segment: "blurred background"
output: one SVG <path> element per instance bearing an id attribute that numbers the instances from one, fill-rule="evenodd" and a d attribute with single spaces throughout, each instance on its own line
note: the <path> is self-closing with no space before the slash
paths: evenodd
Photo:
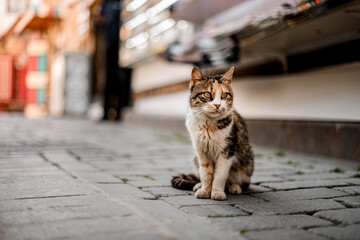
<path id="1" fill-rule="evenodd" d="M 356 160 L 360 159 L 360 1 L 356 0 L 126 0 L 0 0 L 0 112 L 19 112 L 29 118 L 36 118 L 77 116 L 97 120 L 126 120 L 144 124 L 165 126 L 183 132 L 187 107 L 188 83 L 192 67 L 197 65 L 208 75 L 223 74 L 230 66 L 235 66 L 233 85 L 235 97 L 234 107 L 247 119 L 251 142 L 260 145 Z"/>

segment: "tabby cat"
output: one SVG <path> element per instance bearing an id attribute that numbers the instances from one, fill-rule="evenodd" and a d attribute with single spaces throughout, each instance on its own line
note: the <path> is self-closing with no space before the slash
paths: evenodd
<path id="1" fill-rule="evenodd" d="M 223 75 L 209 76 L 204 75 L 198 67 L 194 67 L 192 71 L 190 85 L 189 111 L 187 116 L 186 125 L 190 134 L 193 146 L 196 154 L 193 160 L 193 164 L 198 173 L 194 174 L 183 174 L 173 177 L 171 181 L 173 187 L 180 189 L 189 190 L 193 189 L 197 198 L 211 198 L 215 200 L 226 200 L 225 188 L 232 194 L 241 194 L 249 185 L 254 168 L 254 155 L 249 143 L 246 125 L 243 119 L 233 107 L 233 93 L 231 84 L 234 68 L 232 68 Z"/>

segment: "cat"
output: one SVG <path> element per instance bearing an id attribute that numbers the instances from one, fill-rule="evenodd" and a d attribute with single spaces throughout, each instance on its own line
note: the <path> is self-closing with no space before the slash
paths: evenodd
<path id="1" fill-rule="evenodd" d="M 249 142 L 246 124 L 241 116 L 233 107 L 233 93 L 231 85 L 234 70 L 234 66 L 224 74 L 215 76 L 205 76 L 198 67 L 194 67 L 191 74 L 189 102 L 189 109 L 186 121 L 186 125 L 191 137 L 192 143 L 195 153 L 193 160 L 193 164 L 198 173 L 194 174 L 183 174 L 173 177 L 171 181 L 173 187 L 185 190 L 194 190 L 196 198 L 211 198 L 214 200 L 226 200 L 225 188 L 230 194 L 241 194 L 244 190 L 248 188 L 254 169 L 254 155 Z"/>

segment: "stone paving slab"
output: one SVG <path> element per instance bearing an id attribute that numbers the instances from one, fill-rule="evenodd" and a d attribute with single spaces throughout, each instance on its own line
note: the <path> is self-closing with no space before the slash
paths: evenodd
<path id="1" fill-rule="evenodd" d="M 188 240 L 209 239 L 213 240 L 220 239 L 229 239 L 246 240 L 238 233 L 233 232 L 229 231 L 222 231 L 217 227 L 210 224 L 198 223 L 179 223 L 177 224 L 167 224 L 167 226 L 170 230 L 176 237 L 176 239 L 183 240 Z"/>
<path id="2" fill-rule="evenodd" d="M 335 239 L 339 236 L 357 236 L 358 231 L 360 200 L 357 192 L 360 184 L 358 163 L 279 151 L 275 149 L 255 147 L 255 172 L 250 188 L 241 195 L 227 194 L 227 201 L 214 201 L 210 199 L 196 199 L 192 191 L 183 191 L 171 188 L 170 179 L 175 174 L 194 172 L 190 163 L 193 156 L 193 150 L 187 138 L 169 131 L 154 129 L 128 123 L 95 123 L 80 119 L 44 119 L 32 121 L 17 115 L 0 115 L 0 167 L 0 213 L 0 239 L 135 239 L 225 239 L 280 239 L 284 238 Z M 341 234 L 335 233 L 337 229 Z"/>
<path id="3" fill-rule="evenodd" d="M 131 198 L 132 199 L 136 198 L 149 199 L 153 199 L 157 198 L 153 195 L 128 184 L 121 183 L 117 183 L 115 184 L 95 184 L 95 186 L 99 189 L 116 198 L 121 199 Z"/>
<path id="4" fill-rule="evenodd" d="M 175 196 L 186 195 L 193 195 L 193 191 L 185 191 L 177 189 L 170 187 L 149 187 L 147 188 L 143 188 L 142 190 L 149 192 L 153 195 L 161 197 Z"/>
<path id="5" fill-rule="evenodd" d="M 329 220 L 337 223 L 348 224 L 360 223 L 360 209 L 353 209 L 349 208 L 351 209 L 346 209 L 327 211 L 321 211 L 314 214 L 313 216 L 320 217 L 320 218 Z"/>
<path id="6" fill-rule="evenodd" d="M 345 186 L 350 185 L 350 183 L 344 179 L 337 179 L 333 180 L 317 180 L 297 181 L 280 182 L 268 183 L 262 183 L 261 186 L 267 187 L 278 190 L 283 190 L 298 189 L 305 188 L 326 187 L 330 187 Z"/>
<path id="7" fill-rule="evenodd" d="M 360 196 L 356 195 L 358 196 L 351 196 L 336 198 L 333 200 L 343 203 L 345 205 L 352 207 L 360 207 Z"/>
<path id="8" fill-rule="evenodd" d="M 350 225 L 342 227 L 338 226 L 331 227 L 315 228 L 309 229 L 309 231 L 322 236 L 329 238 L 329 239 L 342 240 L 346 239 L 347 240 L 358 240 L 360 235 L 360 224 L 356 224 L 354 225 Z"/>
<path id="9" fill-rule="evenodd" d="M 287 178 L 291 180 L 319 180 L 338 179 L 349 178 L 353 176 L 355 174 L 351 172 L 341 173 L 332 173 L 324 172 L 326 173 L 322 173 L 304 174 L 299 174 L 288 176 L 284 176 Z M 299 173 L 301 173 L 300 171 Z"/>
<path id="10" fill-rule="evenodd" d="M 350 194 L 355 195 L 359 195 L 360 193 L 360 186 L 351 186 L 347 187 L 337 187 L 332 189 L 336 190 Z"/>
<path id="11" fill-rule="evenodd" d="M 108 204 L 99 204 L 83 205 L 63 207 L 51 207 L 39 209 L 29 210 L 24 210 L 16 211 L 15 214 L 0 214 L 0 222 L 7 226 L 23 226 L 27 224 L 46 223 L 57 221 L 83 219 L 97 218 L 118 216 L 121 217 L 132 215 L 132 212 L 125 208 L 121 206 L 107 203 Z"/>
<path id="12" fill-rule="evenodd" d="M 9 177 L 10 178 L 5 179 L 4 178 L 2 182 L 0 182 L 0 188 L 7 185 L 17 185 L 12 187 L 13 188 L 18 188 L 25 189 L 27 185 L 29 187 L 34 187 L 30 185 L 41 185 L 41 184 L 45 185 L 44 188 L 48 183 L 56 184 L 60 182 L 74 182 L 72 178 L 64 173 L 60 175 L 56 175 L 28 176 L 21 176 L 13 178 Z M 29 185 L 29 181 L 30 181 L 34 184 Z"/>
<path id="13" fill-rule="evenodd" d="M 68 195 L 55 197 L 36 197 L 28 199 L 8 200 L 0 201 L 0 212 L 9 211 L 29 210 L 45 208 L 54 207 L 58 207 L 79 206 L 93 204 L 102 203 L 106 200 L 102 199 L 104 198 L 97 195 L 76 194 L 72 195 Z"/>
<path id="14" fill-rule="evenodd" d="M 166 186 L 170 187 L 171 185 L 169 178 L 158 179 L 154 179 L 150 178 L 151 179 L 147 179 L 132 181 L 128 183 L 136 187 L 155 187 Z"/>
<path id="15" fill-rule="evenodd" d="M 284 178 L 279 177 L 270 175 L 256 175 L 252 177 L 252 183 L 257 184 L 265 182 L 280 182 L 284 181 Z"/>
<path id="16" fill-rule="evenodd" d="M 29 180 L 36 182 L 40 181 L 41 182 L 47 182 L 51 181 L 55 182 L 62 181 L 70 181 L 74 180 L 68 175 L 64 174 L 64 172 L 57 170 L 56 174 L 39 174 L 39 173 L 35 175 L 17 174 L 10 174 L 7 176 L 2 176 L 0 179 L 0 185 L 3 184 L 18 184 L 16 183 L 23 184 L 30 181 Z"/>
<path id="17" fill-rule="evenodd" d="M 249 239 L 258 240 L 277 240 L 282 239 L 301 240 L 326 240 L 327 238 L 322 237 L 306 231 L 304 230 L 297 229 L 293 229 L 289 230 L 290 229 L 287 229 L 283 230 L 273 230 L 254 232 L 245 233 L 245 237 L 248 237 Z"/>
<path id="18" fill-rule="evenodd" d="M 226 217 L 245 216 L 249 215 L 249 214 L 239 209 L 232 206 L 226 205 L 204 205 L 200 206 L 192 206 L 184 207 L 180 208 L 186 212 L 199 216 L 210 217 L 208 218 Z"/>
<path id="19" fill-rule="evenodd" d="M 283 168 L 283 166 L 279 167 L 275 167 L 271 166 L 272 167 L 268 167 L 262 166 L 264 167 L 257 167 L 256 170 L 256 174 L 260 175 L 261 174 L 269 175 L 270 172 L 273 175 L 282 175 L 295 174 L 297 170 L 295 169 L 293 169 Z"/>
<path id="20" fill-rule="evenodd" d="M 29 166 L 27 169 L 27 167 L 19 168 L 14 167 L 12 168 L 0 168 L 0 174 L 5 173 L 30 173 L 39 172 L 45 173 L 53 171 L 57 171 L 58 170 L 56 167 L 52 166 L 34 167 Z"/>
<path id="21" fill-rule="evenodd" d="M 77 187 L 81 186 L 81 184 L 75 181 L 74 181 L 67 179 L 66 180 L 59 176 L 58 180 L 49 181 L 39 180 L 33 179 L 35 180 L 31 180 L 20 182 L 4 184 L 0 184 L 0 192 L 6 191 L 21 190 L 29 190 L 44 189 L 48 189 L 50 190 L 56 188 L 60 188 L 64 186 L 65 184 L 69 187 Z M 31 182 L 31 184 L 28 183 Z"/>
<path id="22" fill-rule="evenodd" d="M 313 188 L 309 189 L 302 189 L 285 191 L 271 192 L 252 194 L 252 196 L 257 197 L 263 199 L 267 201 L 276 202 L 280 201 L 301 200 L 321 199 L 322 198 L 331 198 L 343 196 L 350 195 L 350 194 L 346 192 L 342 192 L 331 189 L 325 188 Z"/>
<path id="23" fill-rule="evenodd" d="M 35 169 L 40 167 L 40 168 L 44 167 L 44 160 L 40 158 L 39 159 L 27 161 L 25 162 L 17 160 L 19 159 L 14 159 L 6 161 L 2 160 L 3 161 L 0 161 L 3 170 L 7 170 L 9 172 L 13 169 L 17 169 L 22 168 L 26 170 L 30 168 L 35 168 Z M 49 167 L 51 167 L 50 165 Z"/>
<path id="24" fill-rule="evenodd" d="M 346 179 L 346 183 L 347 182 L 351 184 L 360 185 L 360 178 L 352 178 L 350 179 Z"/>
<path id="25" fill-rule="evenodd" d="M 198 199 L 193 196 L 172 196 L 174 197 L 169 197 L 162 199 L 165 201 L 169 203 L 178 207 L 188 206 L 195 205 L 216 205 L 220 203 L 211 199 Z M 223 204 L 235 204 L 237 203 L 242 204 L 246 204 L 250 206 L 259 204 L 260 203 L 265 203 L 265 201 L 261 199 L 257 198 L 247 195 L 235 195 L 227 194 L 227 198 L 226 200 L 221 202 Z"/>
<path id="26" fill-rule="evenodd" d="M 130 205 L 137 211 L 141 212 L 146 215 L 156 219 L 162 222 L 175 222 L 194 221 L 199 220 L 198 218 L 172 206 L 165 202 L 160 200 L 152 200 L 140 199 L 136 200 L 132 199 L 127 199 L 123 200 Z"/>
<path id="27" fill-rule="evenodd" d="M 144 226 L 144 220 L 131 216 L 129 217 L 113 217 L 97 218 L 85 219 L 69 220 L 58 222 L 52 222 L 44 224 L 31 224 L 19 227 L 8 227 L 7 230 L 2 239 L 48 239 L 75 238 L 84 234 L 97 234 L 97 235 L 115 232 L 135 232 L 138 230 L 138 226 Z M 149 231 L 154 226 L 148 225 Z"/>
<path id="28" fill-rule="evenodd" d="M 220 224 L 223 228 L 230 229 L 237 231 L 244 232 L 258 230 L 283 229 L 294 228 L 306 228 L 324 226 L 330 226 L 334 224 L 329 221 L 318 218 L 306 215 L 281 215 L 263 216 L 259 216 L 253 215 L 251 216 L 242 217 L 222 218 L 214 218 L 210 221 Z"/>
<path id="29" fill-rule="evenodd" d="M 30 189 L 24 190 L 22 189 L 18 190 L 11 188 L 10 191 L 4 191 L 0 192 L 0 201 L 5 200 L 15 200 L 41 198 L 49 198 L 59 196 L 83 195 L 95 194 L 95 191 L 93 189 L 81 187 L 74 187 L 68 186 L 70 187 L 62 188 L 52 188 Z"/>
<path id="30" fill-rule="evenodd" d="M 76 176 L 90 182 L 95 183 L 115 183 L 117 182 L 122 183 L 123 181 L 121 179 L 117 178 L 110 174 L 103 172 L 94 171 L 92 172 L 86 172 L 78 171 L 76 174 Z"/>
<path id="31" fill-rule="evenodd" d="M 73 239 L 80 240 L 100 240 L 98 239 L 105 240 L 170 240 L 174 238 L 155 232 L 150 232 L 149 230 L 147 231 L 138 231 L 134 233 L 124 233 L 120 232 L 116 233 L 112 233 L 100 234 L 101 235 L 94 234 L 87 236 L 79 236 Z"/>
<path id="32" fill-rule="evenodd" d="M 289 214 L 310 213 L 321 210 L 336 209 L 346 208 L 343 205 L 335 201 L 328 199 L 316 199 L 314 200 L 302 200 L 286 201 L 276 202 L 278 203 L 273 202 L 257 203 L 258 204 L 250 203 L 238 203 L 236 206 L 245 211 L 250 212 L 257 215 L 268 215 Z"/>

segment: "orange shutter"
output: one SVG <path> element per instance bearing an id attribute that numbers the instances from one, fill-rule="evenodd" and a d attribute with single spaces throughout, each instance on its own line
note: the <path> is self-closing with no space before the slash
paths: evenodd
<path id="1" fill-rule="evenodd" d="M 8 102 L 12 99 L 13 95 L 13 57 L 10 55 L 0 55 L 0 102 L 4 103 Z"/>

